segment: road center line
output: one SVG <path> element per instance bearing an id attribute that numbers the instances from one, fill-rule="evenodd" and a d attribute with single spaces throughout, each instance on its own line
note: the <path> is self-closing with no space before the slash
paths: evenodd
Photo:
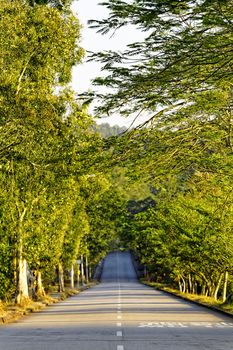
<path id="1" fill-rule="evenodd" d="M 118 337 L 122 337 L 122 331 L 117 331 L 117 335 Z"/>
<path id="2" fill-rule="evenodd" d="M 122 325 L 123 324 L 119 322 L 118 324 L 117 322 L 117 327 L 121 327 Z"/>

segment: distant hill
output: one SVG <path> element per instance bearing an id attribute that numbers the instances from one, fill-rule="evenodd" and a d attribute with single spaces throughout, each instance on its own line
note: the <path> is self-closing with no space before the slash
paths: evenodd
<path id="1" fill-rule="evenodd" d="M 110 124 L 106 123 L 102 123 L 95 126 L 96 130 L 100 133 L 103 138 L 106 138 L 111 136 L 115 136 L 120 134 L 127 130 L 127 128 L 123 126 L 123 127 L 117 125 L 111 126 Z"/>

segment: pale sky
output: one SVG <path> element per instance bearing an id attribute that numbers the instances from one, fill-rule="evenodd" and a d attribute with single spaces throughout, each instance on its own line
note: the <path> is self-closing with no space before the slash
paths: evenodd
<path id="1" fill-rule="evenodd" d="M 107 17 L 108 13 L 105 7 L 98 5 L 101 0 L 79 0 L 73 2 L 73 9 L 83 26 L 82 33 L 82 42 L 81 44 L 84 49 L 89 51 L 114 50 L 123 50 L 127 44 L 137 41 L 141 38 L 143 38 L 143 33 L 133 28 L 125 28 L 116 33 L 111 39 L 110 34 L 105 35 L 97 34 L 94 29 L 89 29 L 86 22 L 90 19 L 102 19 Z M 84 63 L 74 68 L 72 85 L 73 89 L 79 93 L 93 89 L 91 82 L 91 80 L 97 76 L 101 75 L 99 63 Z M 112 125 L 116 124 L 128 126 L 132 123 L 132 117 L 131 119 L 120 117 L 115 115 L 115 116 L 102 119 L 102 122 L 107 122 Z M 139 120 L 138 123 L 143 122 Z"/>

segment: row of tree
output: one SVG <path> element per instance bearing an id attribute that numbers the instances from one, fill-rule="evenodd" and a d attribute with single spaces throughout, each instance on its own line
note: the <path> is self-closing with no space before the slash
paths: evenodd
<path id="1" fill-rule="evenodd" d="M 103 99 L 99 109 L 102 113 L 117 112 L 126 115 L 134 113 L 148 115 L 147 122 L 117 139 L 112 139 L 114 160 L 125 165 L 129 177 L 141 186 L 142 181 L 150 186 L 151 194 L 147 201 L 130 202 L 121 235 L 123 241 L 138 254 L 147 268 L 150 278 L 173 281 L 182 290 L 221 298 L 225 301 L 232 291 L 232 287 L 227 290 L 228 281 L 232 281 L 233 265 L 232 188 L 233 166 L 232 129 L 233 125 L 232 82 L 232 64 L 233 60 L 232 45 L 233 5 L 231 0 L 170 1 L 156 0 L 135 0 L 129 1 L 109 0 L 103 3 L 110 12 L 110 17 L 99 21 L 91 21 L 91 25 L 103 34 L 123 28 L 130 24 L 145 32 L 145 39 L 140 42 L 131 43 L 124 52 L 105 51 L 93 56 L 103 64 L 106 76 L 95 79 L 96 84 L 110 87 L 109 93 L 97 96 Z"/>
<path id="2" fill-rule="evenodd" d="M 197 171 L 186 179 L 174 176 L 168 177 L 165 182 L 159 184 L 151 189 L 155 195 L 151 195 L 154 200 L 148 200 L 140 202 L 129 203 L 128 212 L 121 233 L 122 241 L 135 252 L 147 269 L 147 278 L 159 282 L 171 284 L 184 292 L 200 294 L 219 298 L 224 301 L 232 294 L 233 253 L 232 220 L 232 189 L 230 180 L 218 178 L 214 175 Z"/>
<path id="3" fill-rule="evenodd" d="M 114 240 L 115 230 L 115 221 L 110 217 L 115 216 L 120 207 L 116 192 L 111 185 L 110 177 L 97 167 L 101 160 L 102 142 L 86 109 L 78 103 L 75 95 L 68 87 L 71 78 L 72 66 L 81 62 L 84 52 L 79 46 L 80 32 L 80 24 L 69 8 L 70 1 L 51 1 L 30 1 L 20 0 L 16 1 L 2 0 L 0 7 L 0 37 L 1 65 L 0 92 L 0 180 L 1 187 L 0 201 L 0 299 L 15 298 L 17 303 L 22 303 L 29 298 L 29 283 L 34 297 L 40 297 L 48 286 L 57 281 L 62 292 L 64 285 L 64 269 L 73 271 L 73 264 L 84 254 L 92 270 L 108 249 L 109 243 Z"/>

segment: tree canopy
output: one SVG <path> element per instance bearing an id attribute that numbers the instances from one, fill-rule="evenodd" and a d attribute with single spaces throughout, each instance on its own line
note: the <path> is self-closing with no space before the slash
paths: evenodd
<path id="1" fill-rule="evenodd" d="M 95 84 L 110 87 L 109 94 L 104 94 L 104 98 L 99 111 L 105 113 L 116 111 L 126 114 L 134 112 L 138 113 L 144 110 L 153 112 L 150 117 L 155 118 L 154 113 L 163 108 L 165 112 L 191 102 L 197 96 L 219 89 L 230 90 L 232 78 L 232 55 L 231 51 L 232 27 L 232 2 L 216 0 L 212 1 L 152 1 L 136 0 L 132 1 L 110 0 L 101 3 L 110 10 L 109 18 L 98 21 L 91 21 L 91 26 L 104 34 L 115 31 L 130 24 L 145 32 L 145 41 L 130 43 L 124 52 L 105 51 L 92 56 L 103 63 L 103 68 L 106 72 L 106 77 L 96 79 Z"/>

